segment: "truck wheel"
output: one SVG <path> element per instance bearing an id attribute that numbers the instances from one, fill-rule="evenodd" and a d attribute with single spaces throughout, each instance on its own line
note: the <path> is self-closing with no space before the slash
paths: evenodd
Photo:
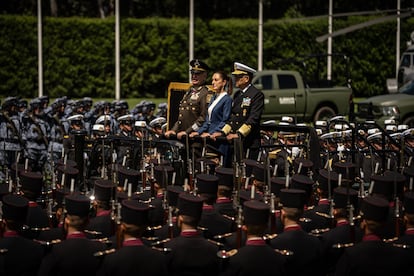
<path id="1" fill-rule="evenodd" d="M 412 115 L 410 116 L 405 119 L 404 118 L 403 124 L 405 124 L 409 126 L 409 128 L 413 128 L 414 126 L 414 115 Z"/>
<path id="2" fill-rule="evenodd" d="M 315 122 L 319 120 L 327 120 L 331 118 L 336 114 L 335 112 L 331 107 L 327 106 L 321 106 L 323 107 L 319 107 L 315 113 L 314 118 L 314 122 Z"/>

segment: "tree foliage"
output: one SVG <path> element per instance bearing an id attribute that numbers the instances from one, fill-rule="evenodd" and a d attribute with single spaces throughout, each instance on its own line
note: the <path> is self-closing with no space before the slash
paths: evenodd
<path id="1" fill-rule="evenodd" d="M 43 24 L 43 45 L 44 93 L 53 97 L 65 95 L 74 98 L 87 96 L 112 98 L 115 90 L 115 47 L 114 32 L 115 21 L 113 17 L 103 20 L 96 18 L 57 18 L 45 17 Z M 144 19 L 126 18 L 121 19 L 121 94 L 122 98 L 145 97 L 165 97 L 169 81 L 188 82 L 188 20 L 183 18 L 155 18 Z M 346 54 L 350 59 L 351 77 L 356 96 L 368 96 L 385 93 L 385 78 L 395 77 L 395 22 L 387 22 L 334 38 L 332 51 Z M 0 94 L 21 96 L 30 98 L 37 95 L 38 86 L 37 41 L 37 22 L 34 16 L 14 16 L 2 15 L 0 21 Z M 257 61 L 257 35 L 258 31 L 256 19 L 217 19 L 205 20 L 197 19 L 195 23 L 195 57 L 205 60 L 215 70 L 224 70 L 230 73 L 234 60 L 256 67 Z M 304 69 L 296 64 L 281 66 L 280 62 L 285 59 L 301 58 L 306 55 L 326 52 L 326 43 L 316 43 L 315 38 L 327 32 L 327 21 L 323 19 L 298 21 L 280 20 L 268 20 L 263 25 L 264 42 L 264 69 Z M 344 73 L 346 62 L 334 57 L 333 78 L 339 84 L 345 84 L 347 79 Z M 414 21 L 411 19 L 402 21 L 402 52 L 414 25 Z M 335 30 L 367 20 L 362 17 L 351 17 L 341 20 L 335 20 Z M 319 64 L 308 59 L 305 72 L 308 78 L 313 77 Z M 326 74 L 326 60 L 320 60 L 319 67 L 321 74 Z"/>

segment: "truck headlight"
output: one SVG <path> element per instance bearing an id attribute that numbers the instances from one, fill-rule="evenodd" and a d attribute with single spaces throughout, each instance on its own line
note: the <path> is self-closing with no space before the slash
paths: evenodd
<path id="1" fill-rule="evenodd" d="M 382 112 L 384 116 L 397 116 L 399 115 L 399 111 L 397 106 L 386 106 L 382 107 Z"/>

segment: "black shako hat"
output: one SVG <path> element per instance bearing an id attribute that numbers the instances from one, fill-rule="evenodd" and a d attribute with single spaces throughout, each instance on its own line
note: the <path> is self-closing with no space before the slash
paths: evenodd
<path id="1" fill-rule="evenodd" d="M 94 191 L 94 195 L 96 200 L 100 201 L 109 202 L 110 199 L 113 194 L 113 189 L 115 188 L 114 183 L 110 180 L 101 179 L 97 179 L 96 181 L 95 179 Z"/>
<path id="2" fill-rule="evenodd" d="M 14 221 L 23 222 L 25 221 L 27 216 L 28 208 L 29 201 L 24 197 L 20 195 L 14 194 L 6 194 L 8 195 L 4 195 L 2 199 L 3 205 L 2 204 L 3 219 L 13 220 Z"/>
<path id="3" fill-rule="evenodd" d="M 67 213 L 67 214 L 71 215 L 75 215 L 81 217 L 88 217 L 90 208 L 90 199 L 84 195 L 76 193 L 65 196 L 65 205 Z"/>
<path id="4" fill-rule="evenodd" d="M 243 212 L 244 220 L 244 224 L 249 225 L 266 225 L 268 221 L 270 213 L 270 209 L 269 205 L 263 202 L 258 201 L 254 200 L 249 200 L 251 201 L 245 201 L 243 205 L 244 205 Z"/>
<path id="5" fill-rule="evenodd" d="M 280 192 L 280 203 L 281 203 L 283 207 L 294 208 L 303 209 L 306 202 L 306 193 L 304 190 L 298 189 L 282 189 Z"/>
<path id="6" fill-rule="evenodd" d="M 151 209 L 149 205 L 145 203 L 140 202 L 136 200 L 128 199 L 122 201 L 121 216 L 123 222 L 129 224 L 131 224 L 139 226 L 144 225 L 148 225 L 149 223 L 149 216 L 148 218 L 149 210 Z"/>
<path id="7" fill-rule="evenodd" d="M 379 222 L 383 222 L 387 220 L 388 215 L 389 211 L 389 202 L 385 199 L 381 197 L 375 196 L 369 196 L 364 198 L 361 204 L 361 214 L 363 218 L 367 220 L 371 220 Z"/>
<path id="8" fill-rule="evenodd" d="M 216 195 L 218 189 L 219 177 L 215 175 L 207 174 L 197 174 L 196 178 L 197 180 L 197 189 L 198 193 L 203 194 L 209 194 Z"/>
<path id="9" fill-rule="evenodd" d="M 192 195 L 192 194 L 184 192 L 179 195 L 177 205 L 179 215 L 184 215 L 192 217 L 198 220 L 199 219 L 201 218 L 203 202 L 205 200 L 201 197 Z"/>

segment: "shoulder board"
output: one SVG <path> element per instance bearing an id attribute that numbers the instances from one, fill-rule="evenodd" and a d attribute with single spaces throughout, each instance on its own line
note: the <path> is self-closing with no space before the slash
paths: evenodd
<path id="1" fill-rule="evenodd" d="M 8 249 L 4 248 L 0 248 L 0 254 L 3 254 L 8 252 Z"/>
<path id="2" fill-rule="evenodd" d="M 391 245 L 398 248 L 407 249 L 411 248 L 411 246 L 407 244 L 404 244 L 394 243 Z"/>
<path id="3" fill-rule="evenodd" d="M 222 214 L 223 217 L 229 220 L 234 221 L 235 221 L 236 218 L 225 214 Z"/>
<path id="4" fill-rule="evenodd" d="M 94 254 L 95 257 L 99 257 L 111 254 L 117 251 L 115 250 L 117 249 L 107 249 L 109 250 L 99 251 L 95 253 Z"/>
<path id="5" fill-rule="evenodd" d="M 61 242 L 61 240 L 59 239 L 57 239 L 49 241 L 45 241 L 34 239 L 32 240 L 40 244 L 45 246 L 49 246 L 57 244 Z"/>
<path id="6" fill-rule="evenodd" d="M 325 228 L 321 229 L 315 229 L 311 230 L 310 234 L 316 236 L 318 236 L 324 233 L 329 231 L 331 229 L 329 228 Z"/>
<path id="7" fill-rule="evenodd" d="M 294 252 L 286 249 L 274 249 L 275 251 L 276 252 L 284 256 L 290 256 L 294 255 Z"/>
<path id="8" fill-rule="evenodd" d="M 207 239 L 207 241 L 217 246 L 222 248 L 224 245 L 223 243 L 218 242 L 211 239 Z"/>
<path id="9" fill-rule="evenodd" d="M 328 214 L 321 212 L 315 212 L 317 215 L 328 219 L 331 219 L 331 216 Z"/>
<path id="10" fill-rule="evenodd" d="M 230 258 L 231 257 L 237 254 L 238 252 L 238 250 L 237 249 L 233 249 L 228 251 L 225 250 L 221 250 L 217 252 L 217 257 L 221 258 L 222 259 Z"/>
<path id="11" fill-rule="evenodd" d="M 265 241 L 274 239 L 275 238 L 279 235 L 275 233 L 276 234 L 265 234 L 263 237 L 263 238 Z"/>
<path id="12" fill-rule="evenodd" d="M 342 243 L 344 244 L 339 243 L 337 244 L 332 245 L 332 248 L 337 249 L 346 248 L 354 246 L 354 243 Z"/>
<path id="13" fill-rule="evenodd" d="M 310 218 L 302 217 L 298 220 L 301 222 L 303 222 L 308 223 L 312 221 Z"/>
<path id="14" fill-rule="evenodd" d="M 233 235 L 233 233 L 224 233 L 226 234 L 222 234 L 216 235 L 212 238 L 217 239 L 222 239 L 227 238 Z"/>
<path id="15" fill-rule="evenodd" d="M 69 137 L 69 135 L 64 135 L 63 137 L 64 139 L 68 139 Z"/>
<path id="16" fill-rule="evenodd" d="M 154 247 L 154 246 L 150 248 L 152 249 L 160 252 L 167 253 L 172 251 L 172 250 L 171 248 L 167 248 L 163 247 L 164 248 Z"/>
<path id="17" fill-rule="evenodd" d="M 160 245 L 166 243 L 172 239 L 168 238 L 166 239 L 160 240 L 153 243 L 150 245 L 155 246 Z"/>

